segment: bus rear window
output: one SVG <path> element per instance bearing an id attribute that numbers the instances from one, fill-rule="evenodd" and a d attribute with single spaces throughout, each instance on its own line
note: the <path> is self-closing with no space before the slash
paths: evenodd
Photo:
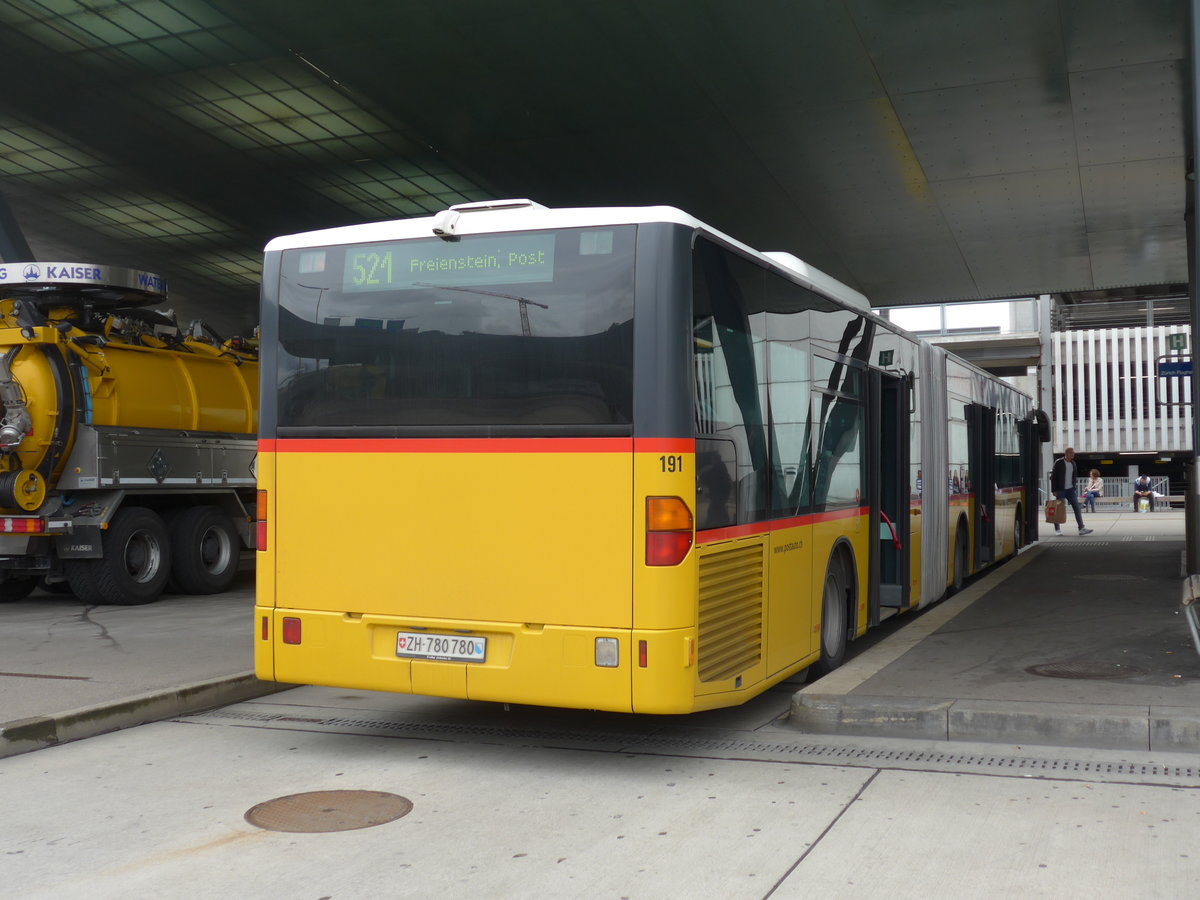
<path id="1" fill-rule="evenodd" d="M 632 422 L 633 286 L 636 225 L 464 237 L 450 242 L 438 238 L 289 250 L 283 254 L 280 288 L 279 426 L 627 426 Z"/>

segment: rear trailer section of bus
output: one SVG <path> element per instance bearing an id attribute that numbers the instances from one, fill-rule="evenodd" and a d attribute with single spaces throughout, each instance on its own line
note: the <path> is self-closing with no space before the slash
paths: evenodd
<path id="1" fill-rule="evenodd" d="M 633 709 L 634 670 L 668 655 L 662 631 L 690 632 L 670 605 L 635 622 L 634 589 L 688 593 L 694 483 L 687 440 L 636 437 L 634 373 L 638 224 L 558 224 L 550 212 L 533 207 L 336 230 L 271 242 L 264 267 L 264 407 L 260 459 L 260 554 L 256 627 L 256 671 L 261 679 L 473 699 L 627 711 Z M 692 693 L 685 638 L 673 632 L 669 653 L 677 683 L 656 706 L 682 708 Z M 671 563 L 644 575 L 649 552 Z M 635 639 L 635 627 L 650 627 L 650 638 Z"/>

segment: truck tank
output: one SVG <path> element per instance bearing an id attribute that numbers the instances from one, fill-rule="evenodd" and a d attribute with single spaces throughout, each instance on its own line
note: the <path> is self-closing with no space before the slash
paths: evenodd
<path id="1" fill-rule="evenodd" d="M 116 267 L 70 263 L 9 263 L 0 267 L 0 516 L 44 516 L 45 531 L 63 534 L 94 524 L 105 530 L 115 509 L 131 492 L 151 495 L 136 504 L 159 511 L 168 522 L 178 506 L 195 505 L 195 495 L 172 507 L 165 494 L 186 487 L 190 495 L 210 487 L 252 487 L 252 473 L 240 472 L 241 478 L 213 478 L 192 457 L 245 453 L 257 430 L 258 361 L 256 341 L 237 338 L 225 341 L 200 322 L 181 329 L 172 315 L 149 308 L 165 299 L 166 283 L 154 274 Z M 120 493 L 97 523 L 84 522 L 74 509 L 65 526 L 52 520 L 91 489 Z M 10 556 L 0 566 L 11 574 L 22 566 Z"/>

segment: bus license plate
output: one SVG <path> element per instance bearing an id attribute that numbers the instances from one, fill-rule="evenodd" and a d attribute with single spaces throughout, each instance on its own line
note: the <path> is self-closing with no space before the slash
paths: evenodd
<path id="1" fill-rule="evenodd" d="M 398 632 L 396 643 L 396 653 L 398 657 L 461 662 L 484 662 L 486 653 L 486 638 L 483 637 L 429 633 Z"/>

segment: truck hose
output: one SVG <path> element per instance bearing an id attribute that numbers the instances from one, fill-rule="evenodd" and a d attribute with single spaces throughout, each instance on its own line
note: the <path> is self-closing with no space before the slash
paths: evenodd
<path id="1" fill-rule="evenodd" d="M 66 449 L 71 430 L 74 425 L 75 399 L 75 387 L 66 361 L 56 345 L 45 344 L 39 345 L 45 355 L 52 374 L 55 387 L 55 401 L 58 412 L 47 452 L 37 467 L 38 473 L 48 482 L 53 471 Z"/>

